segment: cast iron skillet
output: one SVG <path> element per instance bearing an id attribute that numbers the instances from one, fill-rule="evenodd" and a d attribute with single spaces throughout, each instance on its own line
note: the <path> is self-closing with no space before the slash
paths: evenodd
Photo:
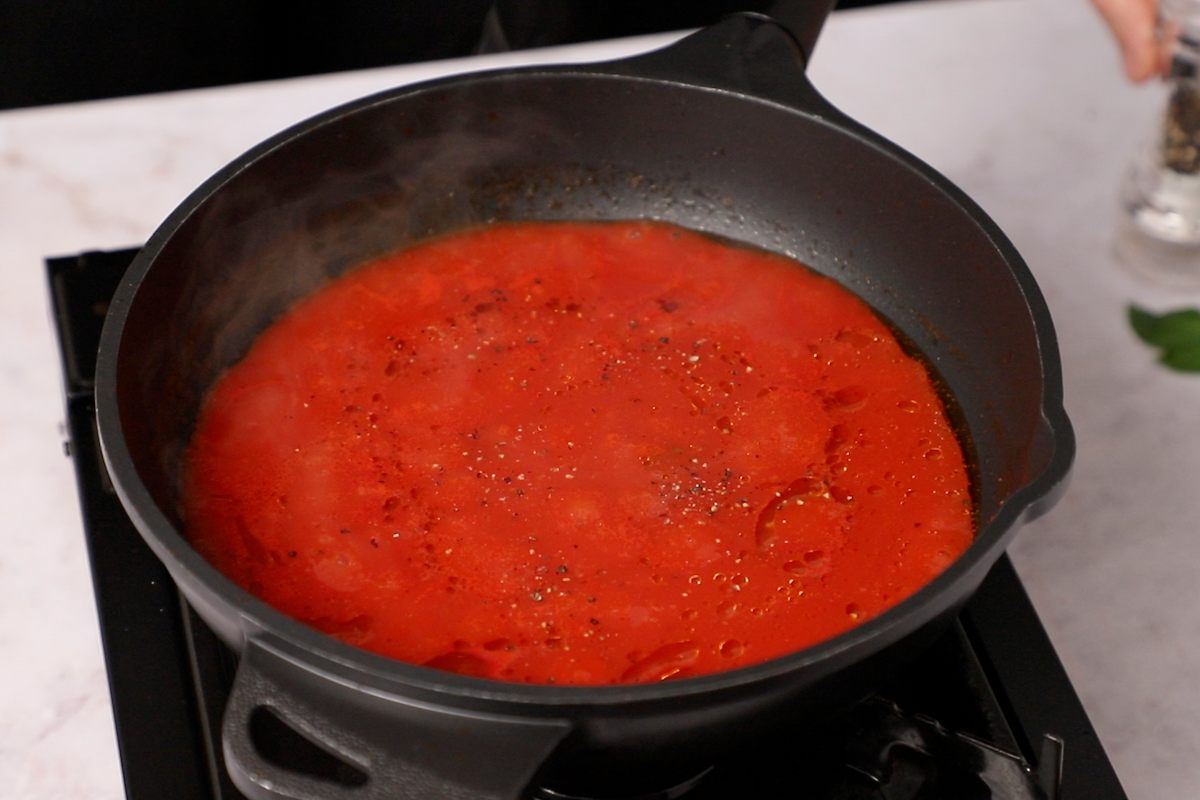
<path id="1" fill-rule="evenodd" d="M 767 735 L 776 725 L 813 723 L 868 692 L 884 670 L 928 643 L 978 586 L 1019 523 L 1047 507 L 1068 471 L 1075 443 L 1061 404 L 1060 366 L 1050 317 L 1032 278 L 1015 249 L 977 206 L 931 169 L 833 109 L 806 80 L 803 65 L 829 8 L 823 1 L 786 6 L 787 25 L 756 15 L 736 15 L 661 52 L 614 63 L 488 72 L 402 88 L 339 107 L 282 133 L 238 159 L 198 189 L 157 231 L 134 262 L 111 305 L 96 366 L 98 426 L 108 470 L 128 513 L 195 609 L 241 657 L 223 727 L 226 762 L 236 785 L 250 798 L 519 798 L 530 782 L 595 795 L 630 793 L 655 780 L 667 786 L 703 768 L 722 751 Z M 187 545 L 177 509 L 180 463 L 203 393 L 266 325 L 291 303 L 358 262 L 430 235 L 489 220 L 626 218 L 658 218 L 796 256 L 861 295 L 918 349 L 944 380 L 975 459 L 980 534 L 967 552 L 927 587 L 889 612 L 824 644 L 748 669 L 652 685 L 586 688 L 502 684 L 410 666 L 352 648 L 275 612 L 224 578 Z M 346 786 L 284 769 L 261 753 L 249 730 L 264 709 L 359 770 L 365 781 Z"/>

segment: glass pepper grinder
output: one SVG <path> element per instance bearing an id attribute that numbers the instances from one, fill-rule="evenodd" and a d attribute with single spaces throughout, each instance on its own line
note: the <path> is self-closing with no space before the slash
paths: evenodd
<path id="1" fill-rule="evenodd" d="M 1153 140 L 1134 160 L 1121 190 L 1121 205 L 1130 226 L 1121 250 L 1127 265 L 1162 283 L 1200 289 L 1200 0 L 1161 0 L 1159 28 L 1169 47 L 1170 60 L 1166 75 L 1168 98 Z"/>

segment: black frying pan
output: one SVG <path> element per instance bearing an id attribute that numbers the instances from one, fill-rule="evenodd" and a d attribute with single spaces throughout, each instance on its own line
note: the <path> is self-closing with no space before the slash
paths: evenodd
<path id="1" fill-rule="evenodd" d="M 1072 432 L 1061 405 L 1060 369 L 1051 321 L 1034 281 L 1012 245 L 972 201 L 932 170 L 832 108 L 804 78 L 804 63 L 827 12 L 826 2 L 792 4 L 786 26 L 761 16 L 737 15 L 658 53 L 613 63 L 487 72 L 398 89 L 332 110 L 280 134 L 240 158 L 200 187 L 158 230 L 135 261 L 111 305 L 96 366 L 98 425 L 110 475 L 132 519 L 197 611 L 241 657 L 223 727 L 227 765 L 238 787 L 251 798 L 518 798 L 530 782 L 616 795 L 684 780 L 728 748 L 765 736 L 776 725 L 818 724 L 829 712 L 866 694 L 886 668 L 928 643 L 978 586 L 1019 523 L 1044 507 L 1064 479 L 1073 455 Z M 489 220 L 637 218 L 658 218 L 793 255 L 860 294 L 924 355 L 947 386 L 975 461 L 980 533 L 970 549 L 933 582 L 897 607 L 833 640 L 780 659 L 731 672 L 652 685 L 582 688 L 502 684 L 403 664 L 350 647 L 277 613 L 228 581 L 193 551 L 181 534 L 177 493 L 183 452 L 204 392 L 267 324 L 297 299 L 359 262 L 430 235 Z M 285 769 L 261 751 L 251 729 L 268 712 L 357 769 L 358 780 L 328 781 Z"/>

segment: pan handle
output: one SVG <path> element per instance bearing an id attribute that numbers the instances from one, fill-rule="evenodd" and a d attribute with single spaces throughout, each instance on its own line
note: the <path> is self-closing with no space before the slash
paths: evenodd
<path id="1" fill-rule="evenodd" d="M 769 15 L 751 12 L 734 14 L 663 49 L 623 60 L 593 65 L 594 70 L 631 77 L 658 79 L 750 95 L 808 111 L 838 114 L 815 90 L 804 75 L 808 61 L 834 0 L 776 0 Z"/>
<path id="2" fill-rule="evenodd" d="M 494 716 L 447 708 L 368 691 L 336 681 L 295 662 L 279 647 L 261 635 L 246 641 L 225 710 L 222 735 L 225 763 L 234 785 L 252 800 L 519 800 L 544 761 L 572 729 L 568 721 Z M 318 685 L 319 691 L 304 691 Z"/>
<path id="3" fill-rule="evenodd" d="M 810 60 L 820 33 L 826 20 L 836 4 L 836 0 L 777 0 L 767 11 L 766 16 L 778 24 L 789 33 L 804 54 L 805 65 Z"/>
<path id="4" fill-rule="evenodd" d="M 1060 402 L 1061 390 L 1057 390 L 1057 398 L 1048 400 L 1035 434 L 1034 449 L 1031 461 L 1041 467 L 1038 476 L 1022 490 L 1034 498 L 1024 506 L 1023 522 L 1028 522 L 1042 516 L 1057 504 L 1068 488 L 1076 450 L 1076 444 L 1073 427 Z"/>

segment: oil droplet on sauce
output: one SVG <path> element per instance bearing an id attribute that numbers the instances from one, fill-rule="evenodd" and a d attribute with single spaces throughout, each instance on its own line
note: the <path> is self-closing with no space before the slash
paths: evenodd
<path id="1" fill-rule="evenodd" d="M 281 315 L 225 373 L 204 401 L 184 467 L 183 503 L 189 541 L 220 570 L 278 610 L 355 646 L 414 664 L 481 679 L 556 684 L 602 684 L 675 680 L 759 663 L 836 636 L 910 595 L 956 559 L 974 535 L 967 469 L 937 391 L 924 366 L 908 356 L 885 324 L 852 294 L 788 259 L 655 222 L 498 224 L 433 239 L 353 269 Z"/>
<path id="2" fill-rule="evenodd" d="M 722 656 L 729 658 L 736 658 L 744 654 L 746 648 L 743 643 L 736 639 L 728 639 L 721 643 L 719 647 L 719 651 Z"/>
<path id="3" fill-rule="evenodd" d="M 829 509 L 831 499 L 828 489 L 821 481 L 811 478 L 802 478 L 792 482 L 772 500 L 766 506 L 759 515 L 755 528 L 755 541 L 759 548 L 770 548 L 781 538 L 789 540 L 802 540 L 806 534 L 818 534 L 832 523 L 834 516 Z"/>
<path id="4" fill-rule="evenodd" d="M 649 655 L 635 661 L 622 675 L 622 681 L 637 683 L 662 681 L 670 678 L 681 677 L 695 664 L 700 655 L 700 648 L 695 642 L 686 641 L 663 645 Z"/>

